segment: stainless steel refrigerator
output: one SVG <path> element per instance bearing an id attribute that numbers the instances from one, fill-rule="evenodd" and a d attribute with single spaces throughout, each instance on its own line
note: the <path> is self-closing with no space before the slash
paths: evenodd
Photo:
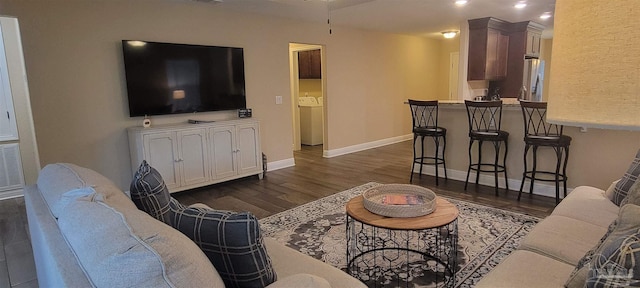
<path id="1" fill-rule="evenodd" d="M 534 58 L 526 58 L 524 63 L 523 84 L 520 90 L 519 98 L 524 100 L 533 101 L 542 101 L 542 97 L 544 74 L 544 61 Z"/>

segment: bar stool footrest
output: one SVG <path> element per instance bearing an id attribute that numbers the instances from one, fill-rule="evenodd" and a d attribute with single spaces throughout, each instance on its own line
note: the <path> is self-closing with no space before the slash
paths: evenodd
<path id="1" fill-rule="evenodd" d="M 475 163 L 470 165 L 470 170 L 481 172 L 504 172 L 506 168 L 502 165 L 496 165 L 492 163 L 491 164 L 485 163 Z M 490 167 L 492 169 L 487 168 L 483 169 L 484 166 Z M 495 169 L 497 166 L 497 170 Z"/>
<path id="2" fill-rule="evenodd" d="M 537 181 L 554 182 L 556 181 L 555 177 L 556 173 L 555 172 L 547 171 L 537 171 L 535 172 L 536 176 L 534 179 L 532 175 L 534 171 L 526 171 L 522 176 L 526 179 L 531 179 Z M 558 181 L 566 181 L 567 179 L 566 175 L 562 174 L 558 174 Z M 554 177 L 552 178 L 540 178 L 540 176 L 545 176 Z"/>
<path id="3" fill-rule="evenodd" d="M 414 163 L 417 164 L 432 165 L 436 165 L 445 164 L 445 163 L 444 159 L 440 158 L 430 157 L 424 156 L 426 157 L 420 158 L 421 157 L 415 158 L 414 159 Z M 421 163 L 421 159 L 423 159 L 422 161 Z"/>

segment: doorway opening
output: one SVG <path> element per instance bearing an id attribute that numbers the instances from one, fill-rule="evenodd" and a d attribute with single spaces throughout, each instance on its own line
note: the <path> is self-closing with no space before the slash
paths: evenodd
<path id="1" fill-rule="evenodd" d="M 303 147 L 307 150 L 322 151 L 326 148 L 326 105 L 327 101 L 326 94 L 326 81 L 324 65 L 324 50 L 323 46 L 314 44 L 289 43 L 290 64 L 290 68 L 292 104 L 292 118 L 293 140 L 292 147 L 293 151 L 300 151 Z M 321 158 L 322 152 L 319 154 Z"/>

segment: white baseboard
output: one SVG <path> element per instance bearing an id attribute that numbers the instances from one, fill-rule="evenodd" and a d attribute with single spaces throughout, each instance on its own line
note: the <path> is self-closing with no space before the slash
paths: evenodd
<path id="1" fill-rule="evenodd" d="M 295 166 L 295 163 L 294 158 L 290 158 L 271 162 L 267 162 L 267 171 L 272 171 L 281 169 L 289 167 Z"/>
<path id="2" fill-rule="evenodd" d="M 12 199 L 13 198 L 22 197 L 23 195 L 23 189 L 15 189 L 17 190 L 12 190 L 8 191 L 0 192 L 0 200 Z"/>
<path id="3" fill-rule="evenodd" d="M 413 139 L 413 134 L 404 135 L 385 139 L 350 146 L 336 149 L 328 150 L 323 151 L 323 157 L 330 158 L 343 155 L 357 152 L 379 147 L 397 143 Z"/>
<path id="4" fill-rule="evenodd" d="M 330 158 L 338 156 L 357 152 L 401 142 L 413 139 L 413 134 L 407 134 L 409 135 L 404 135 L 375 141 L 351 146 L 346 147 L 337 149 L 323 151 L 323 157 Z M 294 158 L 291 158 L 282 160 L 270 162 L 267 163 L 267 171 L 272 171 L 290 167 L 295 166 Z"/>
<path id="5" fill-rule="evenodd" d="M 534 185 L 533 194 L 555 198 L 555 185 L 544 184 L 537 180 Z M 467 175 L 466 171 L 447 169 L 447 175 L 449 179 L 461 181 L 465 181 Z M 495 182 L 493 174 L 487 173 L 481 173 L 479 179 L 479 184 L 493 187 Z M 508 179 L 509 187 L 511 191 L 518 191 L 523 180 L 519 179 Z M 431 165 L 423 165 L 423 174 L 433 176 L 435 176 L 435 166 Z M 469 178 L 469 183 L 474 184 L 476 175 L 475 171 L 471 171 Z M 499 188 L 505 188 L 504 182 L 505 184 L 504 178 L 499 175 L 498 184 Z M 523 194 L 529 191 L 530 180 L 526 180 L 523 190 Z M 440 166 L 438 172 L 441 179 L 444 178 L 444 169 Z M 415 164 L 414 168 L 414 172 L 418 173 L 420 168 L 420 164 Z M 560 198 L 563 199 L 563 190 L 561 187 L 560 192 Z M 569 187 L 567 189 L 567 195 L 574 189 Z M 418 176 L 414 174 L 414 178 Z"/>
<path id="6" fill-rule="evenodd" d="M 394 137 L 332 150 L 325 150 L 322 157 L 329 158 L 357 152 L 401 142 L 413 139 L 413 134 L 409 134 L 401 136 Z M 533 194 L 555 198 L 555 185 L 544 184 L 544 182 L 538 181 L 534 184 Z M 272 171 L 295 166 L 294 158 L 280 160 L 267 163 L 267 171 Z M 461 181 L 465 181 L 467 173 L 466 171 L 447 169 L 447 175 L 449 179 Z M 481 173 L 479 179 L 479 185 L 494 186 L 494 175 L 487 173 Z M 522 182 L 522 179 L 508 179 L 510 190 L 514 191 L 518 191 Z M 433 176 L 435 176 L 435 166 L 431 165 L 423 165 L 423 174 Z M 476 172 L 472 171 L 469 176 L 469 183 L 475 183 Z M 505 189 L 504 177 L 499 176 L 499 187 Z M 530 180 L 526 180 L 523 193 L 528 193 Z M 439 166 L 439 173 L 440 177 L 444 177 L 444 169 Z M 419 172 L 419 164 L 415 164 L 414 172 Z M 573 188 L 568 187 L 567 194 L 571 192 Z M 560 197 L 562 198 L 562 188 Z"/>

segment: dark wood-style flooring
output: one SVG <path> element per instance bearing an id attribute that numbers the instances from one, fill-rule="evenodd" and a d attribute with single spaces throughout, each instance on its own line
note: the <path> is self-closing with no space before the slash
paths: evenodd
<path id="1" fill-rule="evenodd" d="M 26 216 L 24 199 L 21 197 L 0 201 L 0 245 L 3 249 L 0 249 L 0 288 L 14 288 L 38 287 L 33 254 L 28 233 L 28 228 Z"/>
<path id="2" fill-rule="evenodd" d="M 295 153 L 295 167 L 267 172 L 263 180 L 253 177 L 245 178 L 190 191 L 173 194 L 176 199 L 186 205 L 202 202 L 213 208 L 220 209 L 250 211 L 258 217 L 262 218 L 347 189 L 370 182 L 386 183 L 409 183 L 412 153 L 411 140 L 399 143 L 332 158 L 322 158 L 322 146 L 303 146 L 302 150 Z M 464 191 L 464 182 L 452 180 L 442 181 L 435 187 L 435 177 L 424 175 L 420 178 L 416 173 L 412 184 L 428 187 L 440 195 L 540 217 L 548 216 L 555 206 L 554 199 L 536 195 L 523 195 L 521 201 L 517 202 L 517 191 L 504 192 L 501 188 L 499 196 L 495 196 L 495 191 L 492 187 L 470 185 L 468 191 Z"/>
<path id="3" fill-rule="evenodd" d="M 184 204 L 203 203 L 217 209 L 249 211 L 262 218 L 347 189 L 370 182 L 387 183 L 409 183 L 412 153 L 411 142 L 407 141 L 395 144 L 332 158 L 322 158 L 322 146 L 303 146 L 303 150 L 295 153 L 296 166 L 265 173 L 264 179 L 260 180 L 256 177 L 248 177 L 189 191 L 180 192 L 172 195 Z M 37 287 L 35 268 L 29 238 L 23 197 L 0 201 L 0 272 L 0 288 L 9 287 Z M 548 216 L 555 206 L 554 199 L 537 195 L 523 196 L 521 202 L 516 201 L 517 191 L 501 191 L 499 196 L 495 196 L 493 188 L 483 186 L 475 187 L 472 183 L 467 192 L 463 190 L 465 184 L 457 180 L 440 181 L 440 185 L 436 188 L 434 177 L 414 175 L 414 184 L 430 188 L 440 195 L 540 217 Z"/>

